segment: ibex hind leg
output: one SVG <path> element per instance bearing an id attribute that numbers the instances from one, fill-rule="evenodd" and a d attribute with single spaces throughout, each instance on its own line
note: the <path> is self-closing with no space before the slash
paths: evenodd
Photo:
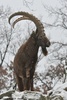
<path id="1" fill-rule="evenodd" d="M 18 87 L 19 89 L 19 91 L 23 91 L 24 89 L 23 85 L 22 78 L 20 78 L 20 77 L 16 75 Z"/>
<path id="2" fill-rule="evenodd" d="M 30 90 L 30 78 L 24 77 L 23 81 L 24 89 L 25 90 Z"/>
<path id="3" fill-rule="evenodd" d="M 30 77 L 26 78 L 24 80 L 24 90 L 29 90 L 33 91 L 34 90 L 33 87 L 33 77 L 31 80 Z"/>
<path id="4" fill-rule="evenodd" d="M 27 85 L 26 83 L 27 90 L 30 90 L 30 77 L 28 77 L 27 80 Z"/>

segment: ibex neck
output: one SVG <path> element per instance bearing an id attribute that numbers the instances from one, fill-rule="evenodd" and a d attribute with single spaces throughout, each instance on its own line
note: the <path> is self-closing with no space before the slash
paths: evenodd
<path id="1" fill-rule="evenodd" d="M 28 40 L 26 44 L 27 46 L 26 50 L 27 49 L 28 49 L 28 53 L 30 54 L 27 55 L 32 56 L 34 57 L 36 55 L 37 55 L 39 47 L 37 44 L 37 42 L 34 37 L 31 36 Z"/>

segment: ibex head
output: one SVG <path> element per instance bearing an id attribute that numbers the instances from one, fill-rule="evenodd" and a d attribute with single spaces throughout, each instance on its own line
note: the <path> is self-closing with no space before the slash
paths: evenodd
<path id="1" fill-rule="evenodd" d="M 31 14 L 24 12 L 17 12 L 13 14 L 9 17 L 9 24 L 12 17 L 13 18 L 15 16 L 19 15 L 23 16 L 19 18 L 14 21 L 12 25 L 14 28 L 14 26 L 18 21 L 23 20 L 29 20 L 33 21 L 36 26 L 36 32 L 34 32 L 34 33 L 36 37 L 36 39 L 37 45 L 42 47 L 42 50 L 45 55 L 47 55 L 47 52 L 46 47 L 49 47 L 50 46 L 50 42 L 48 38 L 47 39 L 45 32 L 44 34 L 44 29 L 43 24 L 39 21 L 41 20 L 39 20 L 34 16 Z"/>

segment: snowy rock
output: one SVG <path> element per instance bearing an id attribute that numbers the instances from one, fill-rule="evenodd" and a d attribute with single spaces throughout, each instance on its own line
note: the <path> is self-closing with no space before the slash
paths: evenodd
<path id="1" fill-rule="evenodd" d="M 60 84 L 54 88 L 50 91 L 49 91 L 47 95 L 42 94 L 41 92 L 33 91 L 25 91 L 21 92 L 15 91 L 9 91 L 0 95 L 0 100 L 67 100 L 67 82 L 61 85 Z"/>
<path id="2" fill-rule="evenodd" d="M 18 97 L 22 98 L 22 100 L 46 100 L 47 96 L 46 98 L 42 93 L 34 91 L 26 91 L 19 93 L 19 94 L 16 92 L 11 96 L 14 98 L 17 97 L 17 94 L 18 94 Z M 16 98 L 16 99 L 17 99 L 18 98 Z"/>
<path id="3" fill-rule="evenodd" d="M 50 100 L 48 96 L 43 95 L 41 92 L 33 91 L 25 91 L 21 92 L 15 91 L 16 92 L 12 91 L 10 91 L 1 95 L 0 96 L 0 100 Z"/>

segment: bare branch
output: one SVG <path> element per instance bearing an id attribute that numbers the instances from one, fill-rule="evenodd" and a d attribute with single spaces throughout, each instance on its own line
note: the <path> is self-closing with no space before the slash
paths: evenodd
<path id="1" fill-rule="evenodd" d="M 31 1 L 23 0 L 23 4 L 31 10 L 30 5 L 31 5 L 32 7 L 34 0 Z M 33 9 L 32 10 L 33 12 Z"/>

